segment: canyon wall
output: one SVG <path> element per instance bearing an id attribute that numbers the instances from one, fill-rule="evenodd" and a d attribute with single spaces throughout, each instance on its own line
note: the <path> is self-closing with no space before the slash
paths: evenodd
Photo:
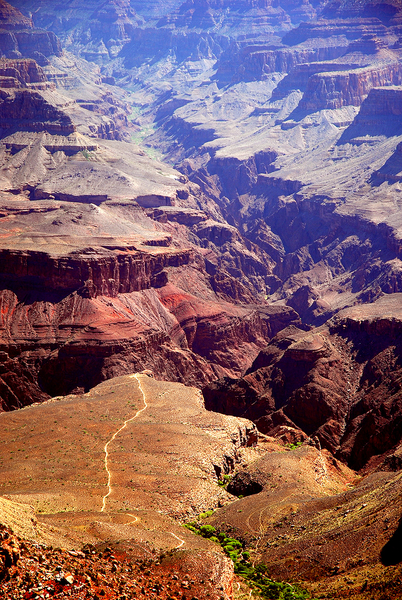
<path id="1" fill-rule="evenodd" d="M 335 109 L 347 105 L 360 106 L 370 91 L 373 87 L 383 87 L 389 85 L 400 85 L 402 81 L 402 69 L 399 64 L 395 64 L 378 68 L 362 69 L 339 73 L 321 73 L 311 76 L 308 81 L 306 90 L 302 99 L 299 105 L 300 109 L 309 110 Z"/>
<path id="2" fill-rule="evenodd" d="M 355 469 L 362 469 L 370 460 L 372 465 L 391 464 L 393 454 L 398 447 L 400 438 L 398 404 L 400 400 L 400 364 L 401 350 L 399 342 L 401 324 L 399 306 L 400 294 L 382 298 L 365 312 L 365 307 L 350 309 L 350 316 L 339 316 L 329 323 L 329 328 L 323 328 L 316 332 L 291 328 L 281 331 L 260 354 L 242 379 L 223 379 L 204 388 L 204 397 L 208 408 L 239 416 L 247 416 L 256 422 L 260 430 L 270 435 L 291 437 L 291 441 L 305 437 L 318 438 L 321 445 Z M 383 310 L 385 315 L 379 316 Z"/>

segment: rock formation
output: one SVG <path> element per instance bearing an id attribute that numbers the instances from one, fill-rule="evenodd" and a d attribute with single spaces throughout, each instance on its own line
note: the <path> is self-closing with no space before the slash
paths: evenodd
<path id="1" fill-rule="evenodd" d="M 329 323 L 329 328 L 320 328 L 318 332 L 289 328 L 279 333 L 259 355 L 245 376 L 239 380 L 224 379 L 208 385 L 203 391 L 207 406 L 214 411 L 218 408 L 226 413 L 251 418 L 265 434 L 278 435 L 284 427 L 299 429 L 307 436 L 319 439 L 322 445 L 355 469 L 361 469 L 370 460 L 377 465 L 397 451 L 400 443 L 397 424 L 399 396 L 397 381 L 400 376 L 397 366 L 401 351 L 398 344 L 400 311 L 400 294 L 383 297 L 371 305 L 343 311 Z"/>
<path id="2" fill-rule="evenodd" d="M 118 562 L 101 562 L 113 593 L 97 580 L 76 580 L 94 594 L 125 595 L 170 598 L 180 595 L 232 599 L 234 582 L 245 598 L 251 595 L 244 581 L 236 580 L 223 552 L 234 560 L 236 571 L 250 574 L 262 560 L 277 578 L 303 581 L 313 595 L 364 600 L 400 593 L 399 541 L 401 444 L 400 399 L 402 256 L 401 188 L 401 2 L 271 2 L 264 0 L 227 0 L 70 2 L 63 6 L 31 0 L 15 0 L 12 5 L 0 3 L 0 400 L 3 413 L 4 476 L 0 514 L 2 522 L 27 529 L 25 534 L 77 550 L 83 543 L 104 544 L 134 559 L 169 549 L 140 581 L 126 586 Z M 202 586 L 199 576 L 173 584 L 165 575 L 172 567 L 182 574 L 191 562 L 213 586 Z M 206 413 L 199 393 L 176 382 L 203 387 Z M 215 541 L 190 532 L 210 531 L 215 526 Z M 173 519 L 195 521 L 184 531 Z M 219 547 L 231 535 L 232 550 Z M 3 591 L 10 591 L 5 568 Z M 209 558 L 199 567 L 199 551 Z"/>
<path id="3" fill-rule="evenodd" d="M 399 65 L 391 65 L 380 68 L 358 69 L 345 73 L 322 73 L 310 77 L 302 100 L 299 105 L 301 109 L 312 111 L 326 109 L 336 109 L 346 105 L 360 106 L 370 91 L 373 87 L 384 87 L 384 85 L 400 85 L 402 78 L 402 72 Z"/>
<path id="4" fill-rule="evenodd" d="M 52 55 L 61 55 L 61 45 L 54 32 L 42 31 L 33 28 L 33 24 L 31 19 L 24 16 L 16 9 L 8 3 L 2 0 L 0 4 L 0 57 L 15 58 L 28 57 L 33 58 L 41 64 L 48 64 L 48 57 Z"/>

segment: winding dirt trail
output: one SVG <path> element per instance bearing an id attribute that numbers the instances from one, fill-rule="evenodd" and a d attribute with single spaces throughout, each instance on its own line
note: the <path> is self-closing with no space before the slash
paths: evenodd
<path id="1" fill-rule="evenodd" d="M 108 459 L 109 461 L 109 445 L 114 441 L 118 434 L 126 428 L 128 424 L 137 418 L 142 412 L 146 410 L 148 406 L 143 388 L 142 387 L 138 374 L 131 376 L 137 380 L 138 384 L 143 397 L 144 407 L 136 412 L 134 416 L 126 420 L 122 426 L 115 432 L 108 442 L 104 446 L 105 457 L 104 461 L 105 467 L 106 472 L 108 476 L 108 480 L 107 484 L 108 490 L 107 494 L 103 498 L 101 512 L 105 512 L 107 499 L 112 492 L 112 474 L 109 468 Z M 133 515 L 128 515 L 133 517 L 137 520 L 130 523 L 133 523 L 139 519 Z"/>
<path id="2" fill-rule="evenodd" d="M 131 376 L 137 380 L 143 399 L 144 406 L 136 412 L 134 416 L 126 420 L 123 424 L 112 436 L 106 443 L 104 447 L 105 457 L 104 461 L 105 469 L 108 477 L 107 486 L 108 490 L 103 498 L 101 512 L 105 512 L 106 508 L 107 499 L 112 492 L 112 473 L 109 467 L 109 446 L 116 438 L 127 426 L 131 422 L 134 420 L 143 412 L 148 408 L 148 404 L 146 400 L 146 396 L 139 377 L 139 373 Z M 167 532 L 176 539 L 179 543 L 176 547 L 176 549 L 182 548 L 186 541 L 179 537 L 174 532 Z M 139 521 L 139 517 L 129 513 L 127 514 L 134 519 L 125 525 L 133 525 Z"/>
<path id="3" fill-rule="evenodd" d="M 169 532 L 170 534 L 171 535 L 177 539 L 180 542 L 178 546 L 176 546 L 176 549 L 178 549 L 182 547 L 185 543 L 185 540 L 182 539 L 172 532 Z"/>

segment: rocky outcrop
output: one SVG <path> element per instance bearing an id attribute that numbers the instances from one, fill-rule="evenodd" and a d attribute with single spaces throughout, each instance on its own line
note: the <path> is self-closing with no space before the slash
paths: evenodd
<path id="1" fill-rule="evenodd" d="M 248 192 L 257 181 L 258 176 L 262 173 L 270 173 L 273 169 L 272 164 L 279 155 L 274 151 L 265 150 L 257 153 L 245 160 L 241 160 L 234 157 L 226 157 L 214 156 L 208 163 L 208 172 L 213 175 L 218 174 L 223 193 L 228 197 L 232 197 L 238 194 L 240 195 Z"/>
<path id="2" fill-rule="evenodd" d="M 1 346 L 4 356 L 2 371 L 2 406 L 5 411 L 54 395 L 88 388 L 111 376 L 148 368 L 163 378 L 195 384 L 205 383 L 223 374 L 240 374 L 245 365 L 249 365 L 268 338 L 290 323 L 299 322 L 297 314 L 289 307 L 263 307 L 243 284 L 209 261 L 211 253 L 207 251 L 204 257 L 199 245 L 172 245 L 172 235 L 159 229 L 181 228 L 182 236 L 186 226 L 173 221 L 155 224 L 138 205 L 125 201 L 106 203 L 101 207 L 75 203 L 64 204 L 54 201 L 14 201 L 3 206 L 3 229 L 10 219 L 19 231 L 12 244 L 5 242 L 0 253 L 2 323 Z M 208 221 L 198 219 L 199 235 L 213 235 Z M 226 241 L 229 247 L 242 248 L 241 236 Z M 96 228 L 104 233 L 88 239 L 88 232 Z M 28 304 L 17 300 L 24 289 Z M 227 226 L 232 236 L 236 230 Z M 44 244 L 43 252 L 37 247 Z"/>
<path id="3" fill-rule="evenodd" d="M 18 282 L 18 286 L 27 286 L 47 290 L 58 289 L 64 293 L 76 291 L 84 297 L 93 298 L 99 295 L 115 297 L 120 293 L 127 293 L 162 285 L 166 282 L 166 276 L 163 272 L 164 268 L 171 266 L 178 267 L 189 263 L 191 256 L 190 251 L 169 249 L 164 253 L 158 253 L 154 255 L 133 249 L 115 248 L 121 252 L 94 253 L 92 249 L 89 253 L 82 252 L 77 256 L 55 257 L 39 252 L 20 252 L 9 250 L 0 250 L 0 270 L 3 281 Z"/>
<path id="4" fill-rule="evenodd" d="M 11 60 L 0 59 L 0 78 L 13 78 L 15 81 L 15 85 L 10 87 L 36 87 L 36 84 L 46 84 L 47 80 L 46 76 L 42 68 L 32 59 Z M 0 82 L 0 87 L 4 87 L 3 86 Z"/>
<path id="5" fill-rule="evenodd" d="M 216 78 L 220 81 L 230 82 L 245 81 L 260 81 L 266 79 L 271 73 L 288 73 L 298 65 L 313 62 L 333 60 L 344 54 L 347 49 L 346 45 L 335 46 L 329 45 L 323 47 L 290 49 L 286 48 L 268 49 L 253 46 L 242 48 L 239 52 L 233 46 L 220 57 Z"/>
<path id="6" fill-rule="evenodd" d="M 332 451 L 339 445 L 343 419 L 347 406 L 344 375 L 342 373 L 342 359 L 330 342 L 328 338 L 294 329 L 285 330 L 274 339 L 269 347 L 259 355 L 248 373 L 241 382 L 236 392 L 237 382 L 228 380 L 222 382 L 222 400 L 220 400 L 219 384 L 210 384 L 203 391 L 207 408 L 217 410 L 222 402 L 223 412 L 231 414 L 234 406 L 238 416 L 248 414 L 263 433 L 275 434 L 276 428 L 284 425 L 301 429 L 308 435 L 316 435 L 317 429 L 322 428 L 321 437 L 329 443 Z"/>
<path id="7" fill-rule="evenodd" d="M 98 62 L 107 60 L 117 57 L 122 47 L 128 42 L 138 26 L 143 24 L 142 19 L 139 19 L 127 0 L 110 0 L 104 3 L 91 14 L 88 22 L 81 23 L 74 33 L 74 40 L 76 45 L 82 45 L 82 41 L 86 39 L 90 42 L 82 47 L 82 55 L 88 60 Z M 63 27 L 60 34 L 64 35 Z M 57 23 L 57 16 L 55 20 Z"/>
<path id="8" fill-rule="evenodd" d="M 256 347 L 261 346 L 264 339 L 270 338 L 279 330 L 284 328 L 288 323 L 298 323 L 298 315 L 291 309 L 283 307 L 273 308 L 256 307 L 253 311 L 252 306 L 244 307 L 235 307 L 226 303 L 216 304 L 206 303 L 170 285 L 160 288 L 159 295 L 163 304 L 177 319 L 186 336 L 188 347 L 193 351 L 213 363 L 218 363 L 228 369 L 236 368 L 241 355 L 245 363 L 249 361 L 254 352 L 253 348 L 250 343 Z"/>
<path id="9" fill-rule="evenodd" d="M 322 446 L 327 448 L 354 469 L 360 469 L 369 463 L 378 465 L 387 457 L 388 464 L 393 463 L 390 457 L 398 449 L 400 441 L 400 368 L 399 364 L 402 351 L 399 341 L 401 328 L 399 294 L 388 297 L 384 297 L 372 305 L 347 310 L 334 320 L 329 329 L 307 332 L 291 328 L 281 331 L 259 355 L 245 376 L 240 379 L 226 379 L 210 384 L 203 390 L 206 406 L 210 409 L 251 418 L 265 434 L 281 436 L 283 426 L 299 429 L 310 437 L 318 437 Z"/>
<path id="10" fill-rule="evenodd" d="M 401 17 L 401 8 L 399 0 L 376 0 L 372 1 L 366 0 L 362 1 L 352 0 L 351 2 L 343 0 L 337 1 L 333 1 L 328 2 L 323 11 L 323 15 L 328 18 L 334 19 L 344 19 L 350 17 L 374 17 L 381 21 L 387 25 L 399 24 Z"/>
<path id="11" fill-rule="evenodd" d="M 19 58 L 30 57 L 37 61 L 41 66 L 45 66 L 49 64 L 48 57 L 54 55 L 61 56 L 61 44 L 57 37 L 51 32 L 34 30 L 24 31 L 2 31 L 0 28 L 0 56 L 12 59 Z"/>
<path id="12" fill-rule="evenodd" d="M 17 91 L 2 92 L 1 97 L 0 128 L 4 130 L 15 128 L 17 122 L 20 130 L 40 132 L 44 131 L 54 134 L 69 134 L 75 131 L 75 127 L 70 117 L 65 113 L 48 102 L 39 92 L 28 90 L 15 90 Z"/>
<path id="13" fill-rule="evenodd" d="M 258 30 L 262 32 L 266 28 L 290 26 L 290 18 L 281 6 L 274 8 L 268 0 L 237 0 L 233 2 L 226 0 L 187 0 L 175 11 L 165 17 L 159 22 L 159 26 L 173 26 L 177 28 L 192 28 L 204 30 L 225 30 L 236 29 L 244 30 L 252 24 Z"/>
<path id="14" fill-rule="evenodd" d="M 26 17 L 17 9 L 12 6 L 4 0 L 0 0 L 0 29 L 7 30 L 13 30 L 30 29 L 33 27 L 32 20 Z"/>
<path id="15" fill-rule="evenodd" d="M 162 223 L 166 223 L 169 221 L 179 223 L 191 227 L 207 220 L 208 216 L 203 211 L 189 208 L 182 207 L 166 206 L 147 210 L 147 214 L 153 219 Z"/>
<path id="16" fill-rule="evenodd" d="M 31 57 L 38 61 L 40 65 L 48 65 L 47 57 L 54 56 L 61 56 L 62 52 L 60 41 L 54 33 L 46 31 L 34 30 L 32 31 L 17 31 L 13 33 L 16 41 L 17 47 L 16 51 L 24 57 Z"/>
<path id="17" fill-rule="evenodd" d="M 378 68 L 372 67 L 359 69 L 337 73 L 320 73 L 310 77 L 307 84 L 307 88 L 299 105 L 300 109 L 312 111 L 326 109 L 334 109 L 349 105 L 360 106 L 370 91 L 374 87 L 381 87 L 391 85 L 400 85 L 402 82 L 402 69 L 399 64 L 390 64 Z"/>
<path id="18" fill-rule="evenodd" d="M 264 489 L 257 494 L 242 498 L 216 512 L 209 521 L 218 531 L 223 530 L 241 539 L 258 551 L 272 578 L 284 581 L 303 581 L 315 596 L 323 589 L 328 597 L 344 599 L 353 597 L 369 600 L 385 593 L 391 597 L 400 593 L 399 563 L 400 515 L 400 473 L 377 473 L 357 481 L 353 474 L 325 451 L 303 445 L 299 448 L 280 452 L 268 452 L 239 473 L 245 484 L 248 471 L 251 481 L 264 483 Z M 352 489 L 347 489 L 348 482 Z"/>
<path id="19" fill-rule="evenodd" d="M 249 364 L 260 347 L 264 345 L 270 329 L 295 320 L 294 313 L 288 310 L 267 316 L 255 310 L 202 302 L 197 298 L 181 292 L 181 303 L 173 307 L 169 301 L 172 297 L 171 289 L 166 285 L 166 273 L 161 274 L 165 277 L 153 282 L 155 287 L 140 291 L 109 296 L 90 297 L 92 290 L 89 285 L 75 292 L 41 290 L 23 280 L 2 285 L 1 302 L 3 314 L 1 326 L 1 410 L 11 410 L 56 395 L 86 390 L 111 377 L 146 369 L 152 370 L 158 378 L 198 385 L 207 383 L 221 374 L 239 372 L 245 364 Z M 17 301 L 22 290 L 29 290 L 27 304 Z"/>
<path id="20" fill-rule="evenodd" d="M 371 315 L 368 319 L 361 310 L 361 317 L 358 310 L 351 310 L 351 316 L 335 321 L 331 331 L 357 346 L 359 352 L 358 359 L 361 365 L 361 374 L 358 387 L 350 408 L 347 425 L 343 437 L 339 455 L 341 459 L 347 459 L 353 468 L 361 468 L 369 462 L 380 465 L 386 455 L 388 464 L 392 463 L 391 457 L 400 444 L 401 428 L 401 413 L 400 409 L 401 387 L 400 383 L 401 375 L 400 364 L 402 353 L 400 341 L 402 328 L 400 318 L 391 318 L 387 312 L 387 301 L 384 297 L 382 305 L 385 309 L 383 317 Z M 377 305 L 381 308 L 381 301 Z"/>
<path id="21" fill-rule="evenodd" d="M 340 71 L 346 73 L 350 70 L 356 69 L 358 65 L 352 61 L 349 63 L 338 63 L 334 61 L 332 62 L 315 62 L 298 65 L 294 68 L 279 82 L 272 95 L 272 100 L 275 100 L 283 98 L 292 91 L 299 90 L 305 92 L 312 77 L 318 74 L 328 73 Z"/>
<path id="22" fill-rule="evenodd" d="M 165 0 L 162 5 L 159 0 L 150 0 L 145 4 L 140 0 L 131 0 L 130 3 L 138 14 L 143 15 L 149 17 L 160 19 L 163 15 L 170 12 L 182 4 L 182 0 Z"/>
<path id="23" fill-rule="evenodd" d="M 361 17 L 356 19 L 340 18 L 334 20 L 321 18 L 316 21 L 306 22 L 301 23 L 298 27 L 286 33 L 282 40 L 284 44 L 291 46 L 299 44 L 308 40 L 332 38 L 336 38 L 342 36 L 349 40 L 355 40 L 360 38 L 364 35 L 372 35 L 382 37 L 387 36 L 387 27 L 378 18 L 365 18 Z"/>
<path id="24" fill-rule="evenodd" d="M 50 31 L 31 30 L 32 35 L 28 43 L 29 52 L 36 44 L 36 50 L 45 57 L 60 53 L 61 45 L 55 34 L 60 35 L 63 40 L 66 36 L 66 28 L 68 31 L 67 42 L 81 48 L 82 54 L 89 60 L 116 57 L 121 48 L 129 39 L 134 29 L 144 21 L 139 18 L 126 0 L 110 0 L 101 4 L 89 3 L 84 7 L 78 7 L 78 18 L 75 13 L 77 7 L 69 7 L 69 12 L 63 14 L 63 6 L 54 7 L 51 5 L 39 6 L 37 10 L 33 7 L 35 26 Z M 17 50 L 29 57 L 22 39 L 22 46 Z M 53 51 L 49 52 L 49 44 L 54 46 Z M 44 38 L 48 35 L 47 42 Z"/>
<path id="25" fill-rule="evenodd" d="M 388 86 L 384 87 L 371 89 L 367 97 L 362 104 L 359 112 L 354 119 L 352 124 L 344 131 L 338 143 L 340 146 L 345 143 L 350 143 L 356 146 L 363 143 L 370 137 L 381 135 L 391 137 L 398 134 L 401 129 L 400 123 L 402 88 L 401 86 Z M 399 143 L 394 153 L 389 157 L 384 165 L 373 174 L 372 181 L 377 181 L 382 178 L 391 181 L 399 181 L 399 174 L 401 169 L 400 152 L 400 147 Z"/>
<path id="26" fill-rule="evenodd" d="M 402 113 L 402 86 L 389 86 L 371 89 L 366 99 L 363 103 L 359 112 L 355 119 L 354 124 L 360 124 L 362 125 L 371 124 L 376 120 L 381 121 L 383 117 L 389 117 L 400 116 Z"/>
<path id="27" fill-rule="evenodd" d="M 160 561 L 150 559 L 150 553 L 139 547 L 139 551 L 130 551 L 128 542 L 123 557 L 121 544 L 109 542 L 96 547 L 90 543 L 86 543 L 82 551 L 66 537 L 62 538 L 53 534 L 55 540 L 64 539 L 63 549 L 55 548 L 49 544 L 52 528 L 42 524 L 38 525 L 36 518 L 32 517 L 35 529 L 40 530 L 45 539 L 41 537 L 31 539 L 25 530 L 17 537 L 11 528 L 0 525 L 0 591 L 5 598 L 15 592 L 28 596 L 32 587 L 40 589 L 45 586 L 50 589 L 55 589 L 60 595 L 95 594 L 107 600 L 116 600 L 120 594 L 127 597 L 141 593 L 142 588 L 147 596 L 155 589 L 162 600 L 166 600 L 174 594 L 182 596 L 183 589 L 190 589 L 201 600 L 206 600 L 211 593 L 225 600 L 232 598 L 234 573 L 231 561 L 219 553 L 215 552 L 211 543 L 209 550 L 187 550 L 166 556 Z M 15 502 L 15 511 L 22 511 L 26 508 Z M 173 535 L 163 530 L 160 534 L 168 539 Z M 164 527 L 173 529 L 177 527 L 173 521 L 170 527 L 167 522 Z M 144 573 L 146 571 L 146 583 L 144 588 Z M 101 572 L 102 578 L 96 577 Z M 85 577 L 78 573 L 85 573 Z"/>
<path id="28" fill-rule="evenodd" d="M 53 32 L 41 31 L 33 28 L 32 20 L 22 15 L 19 11 L 3 0 L 1 0 L 0 7 L 0 57 L 4 56 L 8 58 L 18 58 L 27 57 L 35 59 L 39 64 L 44 65 L 48 64 L 47 57 L 54 55 L 61 56 L 61 43 Z"/>

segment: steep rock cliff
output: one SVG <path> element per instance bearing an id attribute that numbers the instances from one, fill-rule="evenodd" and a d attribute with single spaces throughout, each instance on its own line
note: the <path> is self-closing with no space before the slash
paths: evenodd
<path id="1" fill-rule="evenodd" d="M 13 30 L 31 29 L 33 27 L 32 20 L 26 17 L 18 10 L 12 6 L 4 0 L 0 0 L 0 29 Z"/>
<path id="2" fill-rule="evenodd" d="M 0 57 L 5 56 L 9 58 L 15 58 L 28 57 L 33 58 L 41 64 L 48 64 L 47 57 L 54 55 L 58 56 L 61 55 L 61 43 L 53 32 L 43 31 L 34 28 L 32 20 L 26 17 L 18 10 L 3 0 L 1 0 L 0 7 Z"/>
<path id="3" fill-rule="evenodd" d="M 38 87 L 34 84 L 46 84 L 47 78 L 42 68 L 32 59 L 22 59 L 18 60 L 6 59 L 0 59 L 0 76 L 2 79 L 0 82 L 0 88 L 5 87 L 3 80 L 5 77 L 14 79 L 15 85 L 11 85 L 8 87 Z"/>
<path id="4" fill-rule="evenodd" d="M 43 131 L 54 134 L 63 134 L 67 135 L 75 131 L 75 127 L 70 117 L 62 111 L 47 101 L 39 92 L 28 90 L 15 90 L 17 91 L 2 92 L 1 97 L 1 108 L 0 127 L 4 130 L 15 128 L 17 121 L 19 130 L 41 132 Z"/>
<path id="5" fill-rule="evenodd" d="M 232 46 L 222 54 L 218 62 L 217 79 L 221 82 L 228 82 L 263 80 L 271 73 L 287 73 L 299 64 L 332 60 L 341 56 L 346 52 L 347 44 L 331 45 L 314 48 L 277 48 L 273 49 L 255 46 L 245 46 L 239 50 L 237 44 Z"/>
<path id="6" fill-rule="evenodd" d="M 381 87 L 389 85 L 400 85 L 402 81 L 402 70 L 399 64 L 395 64 L 377 68 L 373 67 L 366 69 L 363 68 L 339 73 L 320 73 L 310 77 L 307 84 L 307 88 L 299 105 L 301 109 L 310 111 L 341 108 L 342 106 L 349 105 L 360 106 L 363 101 L 373 87 Z"/>
<path id="7" fill-rule="evenodd" d="M 168 222 L 164 224 L 151 220 L 139 206 L 130 201 L 105 203 L 102 207 L 77 203 L 62 203 L 50 200 L 32 201 L 14 200 L 2 204 L 0 225 L 5 233 L 12 223 L 15 233 L 11 241 L 6 235 L 0 254 L 2 320 L 1 337 L 3 391 L 1 397 L 4 411 L 55 395 L 85 389 L 113 376 L 147 368 L 161 378 L 195 384 L 205 383 L 223 374 L 240 374 L 245 365 L 249 365 L 265 342 L 280 329 L 300 320 L 291 307 L 266 307 L 245 288 L 240 299 L 236 286 L 230 286 L 231 276 L 218 269 L 212 277 L 201 248 L 193 243 L 185 247 L 184 225 Z M 183 230 L 173 246 L 171 228 Z M 224 289 L 226 302 L 221 299 Z"/>
<path id="8" fill-rule="evenodd" d="M 324 16 L 334 19 L 341 19 L 349 17 L 375 17 L 387 25 L 398 24 L 400 23 L 402 9 L 398 0 L 376 0 L 372 1 L 365 0 L 361 2 L 356 0 L 348 1 L 342 0 L 337 2 L 332 1 L 328 2 L 323 11 Z"/>
<path id="9" fill-rule="evenodd" d="M 295 328 L 288 328 L 279 333 L 259 355 L 243 379 L 225 379 L 208 385 L 203 391 L 207 408 L 251 418 L 264 433 L 281 436 L 287 426 L 301 431 L 308 436 L 319 439 L 320 443 L 355 469 L 362 469 L 371 459 L 371 464 L 381 464 L 385 459 L 389 464 L 400 443 L 400 412 L 397 407 L 400 397 L 400 365 L 401 349 L 398 341 L 400 336 L 400 294 L 381 297 L 375 304 L 346 310 L 329 323 L 329 328 L 306 332 Z"/>

